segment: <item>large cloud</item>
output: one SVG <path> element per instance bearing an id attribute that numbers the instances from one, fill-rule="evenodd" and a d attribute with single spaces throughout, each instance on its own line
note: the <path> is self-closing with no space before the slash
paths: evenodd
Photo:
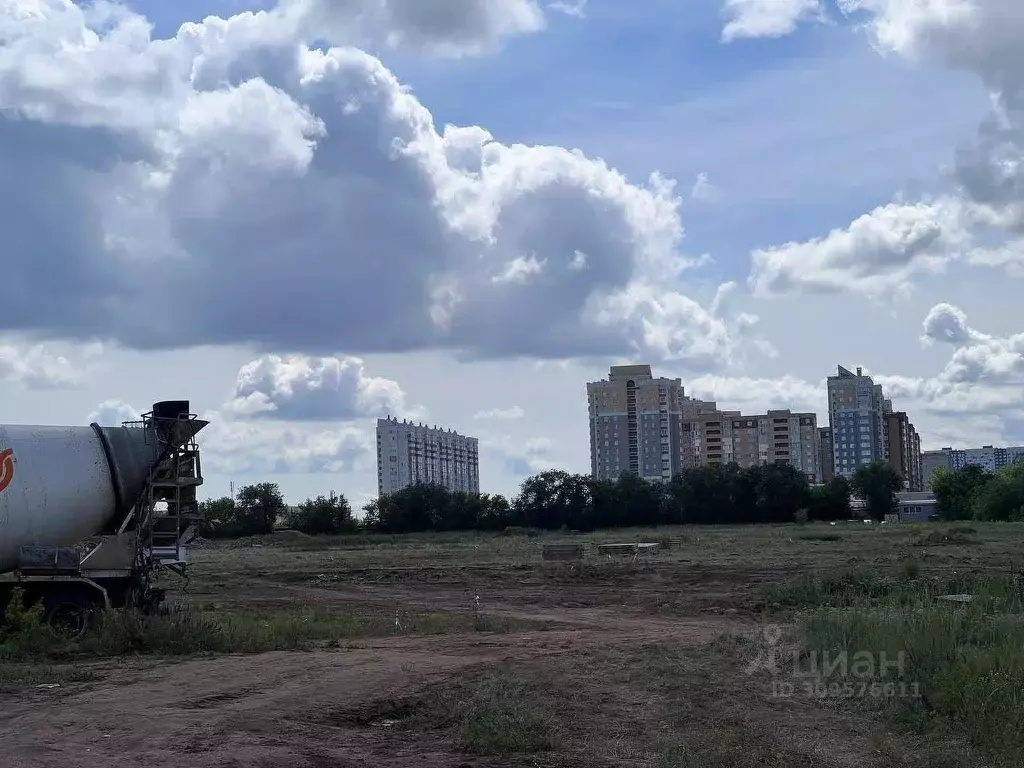
<path id="1" fill-rule="evenodd" d="M 220 418 L 218 414 L 207 414 L 212 424 L 200 434 L 205 464 L 224 474 L 346 473 L 358 468 L 369 469 L 373 460 L 373 439 L 367 431 L 348 425 L 318 429 L 301 429 L 279 424 L 255 423 Z"/>
<path id="2" fill-rule="evenodd" d="M 309 49 L 303 41 L 314 35 L 302 22 L 328 5 L 296 0 L 271 11 L 185 25 L 172 40 L 152 40 L 145 19 L 122 10 L 101 19 L 65 0 L 0 5 L 0 193 L 22 202 L 0 220 L 5 252 L 13 255 L 9 283 L 20 287 L 0 309 L 0 326 L 60 336 L 107 336 L 140 348 L 255 342 L 265 349 L 310 353 L 396 351 L 429 347 L 456 349 L 478 356 L 573 356 L 633 353 L 717 366 L 735 345 L 731 324 L 678 291 L 682 272 L 697 263 L 680 255 L 679 199 L 673 185 L 656 175 L 638 187 L 603 163 L 559 147 L 502 145 L 481 127 L 435 127 L 430 112 L 375 58 L 355 48 Z M 410 40 L 433 23 L 411 2 L 342 2 L 316 36 L 342 36 L 354 7 L 360 22 L 380 17 Z M 473 3 L 444 3 L 444 9 L 478 7 L 465 41 L 530 28 L 533 2 Z"/>
<path id="3" fill-rule="evenodd" d="M 959 308 L 947 303 L 941 303 L 932 307 L 924 319 L 922 341 L 926 343 L 937 342 L 962 345 L 984 338 L 968 326 L 966 316 Z"/>
<path id="4" fill-rule="evenodd" d="M 211 423 L 197 436 L 202 447 L 204 467 L 222 474 L 255 475 L 303 473 L 344 473 L 367 468 L 373 461 L 373 440 L 368 432 L 348 424 L 331 427 L 298 427 L 282 423 L 239 420 L 215 411 L 199 415 Z M 140 410 L 133 405 L 117 400 L 108 400 L 98 405 L 87 417 L 87 422 L 110 426 L 139 419 Z"/>
<path id="5" fill-rule="evenodd" d="M 987 334 L 970 327 L 965 313 L 957 307 L 942 302 L 930 310 L 923 323 L 925 339 L 948 342 L 954 347 L 949 361 L 935 377 L 883 376 L 875 377 L 895 397 L 917 398 L 930 412 L 948 417 L 971 415 L 998 415 L 1004 418 L 1020 418 L 1024 413 L 1024 333 L 1000 337 Z"/>
<path id="6" fill-rule="evenodd" d="M 78 384 L 82 379 L 83 369 L 74 362 L 67 356 L 43 344 L 26 345 L 21 343 L 0 341 L 0 382 L 10 382 L 32 389 L 45 389 Z M 85 357 L 93 356 L 87 353 Z"/>
<path id="7" fill-rule="evenodd" d="M 956 200 L 946 199 L 934 203 L 892 204 L 878 208 L 860 217 L 846 228 L 834 230 L 824 237 L 757 250 L 752 255 L 751 285 L 758 295 L 769 295 L 803 290 L 822 292 L 853 290 L 881 296 L 908 288 L 917 273 L 941 271 L 949 261 L 958 256 L 969 238 L 962 206 Z"/>
<path id="8" fill-rule="evenodd" d="M 392 415 L 401 417 L 426 418 L 423 409 L 407 407 L 405 394 L 398 383 L 393 380 L 367 375 L 362 360 L 351 357 L 321 357 L 265 355 L 244 365 L 237 375 L 234 396 L 225 410 L 237 416 L 266 417 L 291 421 L 314 421 L 345 420 Z"/>
<path id="9" fill-rule="evenodd" d="M 758 379 L 746 377 L 703 376 L 686 382 L 686 395 L 698 399 L 715 401 L 722 410 L 740 410 L 745 414 L 765 413 L 768 409 L 788 409 L 799 412 L 818 412 L 827 409 L 827 398 L 824 381 L 813 383 L 788 375 L 778 379 Z"/>
<path id="10" fill-rule="evenodd" d="M 279 6 L 277 15 L 293 22 L 310 36 L 328 38 L 332 40 L 345 39 L 356 33 L 372 38 L 383 38 L 389 46 L 445 55 L 473 54 L 493 49 L 503 37 L 539 31 L 545 22 L 543 10 L 537 0 L 415 0 L 286 0 Z"/>

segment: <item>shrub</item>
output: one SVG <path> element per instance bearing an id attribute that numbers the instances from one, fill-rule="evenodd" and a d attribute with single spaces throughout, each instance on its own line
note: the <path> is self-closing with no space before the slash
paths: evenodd
<path id="1" fill-rule="evenodd" d="M 462 722 L 459 732 L 459 744 L 466 752 L 482 755 L 503 755 L 544 752 L 554 748 L 554 739 L 547 718 L 537 707 L 537 692 L 529 690 L 528 686 L 509 672 L 505 671 L 491 675 L 483 680 L 463 706 Z"/>
<path id="2" fill-rule="evenodd" d="M 0 638 L 0 661 L 17 661 L 41 657 L 52 651 L 61 640 L 45 622 L 42 603 L 26 604 L 24 591 L 20 587 L 14 589 L 4 613 L 5 625 L 3 634 Z"/>

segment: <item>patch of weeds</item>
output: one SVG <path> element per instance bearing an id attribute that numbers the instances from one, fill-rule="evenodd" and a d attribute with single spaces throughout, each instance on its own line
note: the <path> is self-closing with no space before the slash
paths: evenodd
<path id="1" fill-rule="evenodd" d="M 864 597 L 882 597 L 890 594 L 896 585 L 894 581 L 865 570 L 857 570 L 829 577 L 821 577 L 814 575 L 806 575 L 796 583 L 781 585 L 771 585 L 765 588 L 765 597 L 768 603 L 787 608 L 803 608 L 819 606 L 846 605 L 857 599 Z"/>
<path id="2" fill-rule="evenodd" d="M 928 577 L 920 576 L 920 565 L 914 559 L 904 562 L 900 577 L 887 576 L 863 569 L 827 576 L 808 574 L 795 583 L 767 586 L 763 593 L 767 604 L 772 607 L 808 610 L 829 607 L 835 608 L 869 604 L 882 604 L 899 605 L 906 609 L 915 607 L 922 602 L 934 601 L 940 595 L 971 593 L 977 606 L 1022 606 L 1022 593 L 1012 577 L 979 579 L 968 574 L 946 573 Z"/>
<path id="3" fill-rule="evenodd" d="M 938 530 L 932 531 L 916 540 L 912 542 L 912 546 L 924 547 L 943 546 L 960 546 L 975 545 L 980 542 L 965 533 L 952 530 L 946 531 Z"/>
<path id="4" fill-rule="evenodd" d="M 810 761 L 794 763 L 795 756 L 764 744 L 761 738 L 735 729 L 719 728 L 701 732 L 688 742 L 668 747 L 661 753 L 660 768 L 794 768 L 801 765 L 811 765 Z"/>
<path id="5" fill-rule="evenodd" d="M 187 604 L 173 604 L 149 615 L 130 610 L 105 611 L 95 616 L 89 633 L 78 642 L 68 642 L 56 636 L 44 623 L 40 609 L 8 609 L 10 628 L 0 639 L 0 663 L 38 661 L 42 659 L 71 660 L 84 657 L 119 657 L 137 655 L 177 656 L 210 653 L 255 653 L 284 650 L 304 650 L 352 638 L 398 635 L 431 635 L 470 632 L 507 632 L 522 628 L 536 628 L 540 624 L 473 611 L 442 613 L 401 613 L 397 616 L 383 613 L 354 613 L 324 610 L 312 607 L 274 613 L 208 612 Z"/>
<path id="6" fill-rule="evenodd" d="M 635 559 L 610 560 L 606 558 L 597 561 L 551 562 L 540 564 L 540 574 L 551 581 L 571 581 L 616 582 L 629 579 L 637 575 L 649 573 L 653 570 L 652 563 L 639 558 Z"/>
<path id="7" fill-rule="evenodd" d="M 0 693 L 19 692 L 25 688 L 57 685 L 63 686 L 94 681 L 100 677 L 94 670 L 70 664 L 0 662 Z"/>
<path id="8" fill-rule="evenodd" d="M 44 622 L 42 605 L 38 604 L 29 606 L 25 604 L 23 590 L 15 589 L 4 613 L 5 623 L 0 639 L 0 691 L 16 691 L 29 686 L 62 685 L 93 680 L 96 676 L 93 671 L 72 666 L 49 663 L 49 658 L 58 655 L 67 644 Z"/>
<path id="9" fill-rule="evenodd" d="M 31 660 L 47 655 L 61 644 L 61 640 L 45 622 L 42 603 L 26 605 L 23 589 L 15 588 L 4 612 L 5 625 L 0 636 L 0 662 L 11 662 Z"/>
<path id="10" fill-rule="evenodd" d="M 893 683 L 914 693 L 887 701 L 899 711 L 901 724 L 921 736 L 947 725 L 979 749 L 988 753 L 996 766 L 1021 766 L 1024 762 L 1024 676 L 1024 616 L 1020 594 L 1010 579 L 990 578 L 967 585 L 974 598 L 971 603 L 952 605 L 935 601 L 936 590 L 928 587 L 893 594 L 880 601 L 862 600 L 841 608 L 821 607 L 804 618 L 806 648 L 822 654 L 869 654 L 877 661 L 883 652 L 893 664 L 861 668 L 870 679 L 855 682 Z"/>
<path id="11" fill-rule="evenodd" d="M 805 541 L 828 542 L 834 542 L 839 541 L 843 538 L 840 534 L 834 533 L 811 533 L 809 534 L 804 534 L 797 537 L 800 540 Z"/>
<path id="12" fill-rule="evenodd" d="M 908 560 L 904 561 L 902 568 L 902 576 L 905 581 L 912 581 L 917 579 L 920 575 L 921 563 L 913 558 Z"/>
<path id="13" fill-rule="evenodd" d="M 221 628 L 204 614 L 187 606 L 171 606 L 152 615 L 130 610 L 104 611 L 95 617 L 93 629 L 78 643 L 77 652 L 97 656 L 124 656 L 138 654 L 173 655 L 186 655 L 224 650 L 226 644 Z"/>
<path id="14" fill-rule="evenodd" d="M 460 749 L 472 754 L 492 756 L 505 756 L 513 754 L 546 752 L 555 748 L 555 737 L 542 706 L 538 704 L 539 693 L 508 669 L 489 674 L 475 686 L 468 700 L 463 704 L 457 736 Z"/>
<path id="15" fill-rule="evenodd" d="M 906 732 L 898 734 L 885 730 L 874 731 L 871 735 L 871 747 L 884 761 L 884 765 L 898 765 L 907 768 L 976 768 L 987 765 L 982 755 L 953 734 L 949 733 L 936 721 L 927 736 L 919 736 Z"/>
<path id="16" fill-rule="evenodd" d="M 970 526 L 958 525 L 950 528 L 948 533 L 956 535 L 973 535 L 978 533 L 977 529 Z"/>

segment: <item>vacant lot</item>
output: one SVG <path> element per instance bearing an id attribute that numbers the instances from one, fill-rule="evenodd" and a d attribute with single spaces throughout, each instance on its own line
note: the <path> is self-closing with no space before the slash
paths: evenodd
<path id="1" fill-rule="evenodd" d="M 107 631 L 104 647 L 40 664 L 14 660 L 0 666 L 2 766 L 250 766 L 292 768 L 339 766 L 751 766 L 1020 766 L 1014 696 L 1000 698 L 999 689 L 1018 684 L 1021 668 L 1006 660 L 1005 648 L 1021 647 L 1016 567 L 1024 565 L 1024 526 L 874 526 L 842 524 L 751 528 L 634 530 L 575 536 L 433 535 L 315 539 L 289 533 L 231 543 L 206 543 L 193 553 L 193 577 L 174 597 L 183 607 L 159 626 Z M 869 676 L 837 679 L 835 670 L 791 663 L 828 651 L 894 656 L 906 646 L 915 652 L 908 671 L 887 690 Z M 558 542 L 587 545 L 582 564 L 543 562 L 542 546 Z M 663 546 L 635 557 L 598 555 L 597 544 L 654 541 Z M 976 584 L 990 585 L 983 604 L 937 603 L 938 591 L 971 591 Z M 975 676 L 945 676 L 928 652 L 954 663 L 967 653 Z M 931 632 L 954 638 L 965 640 L 919 648 Z M 968 703 L 955 700 L 966 681 L 978 678 Z M 904 626 L 907 612 L 937 623 Z M 994 702 L 1003 707 L 976 718 L 969 713 Z M 985 656 L 988 640 L 1001 650 Z"/>

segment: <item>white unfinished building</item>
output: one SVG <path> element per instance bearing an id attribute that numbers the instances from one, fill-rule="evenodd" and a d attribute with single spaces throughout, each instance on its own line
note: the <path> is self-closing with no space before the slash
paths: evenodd
<path id="1" fill-rule="evenodd" d="M 418 483 L 438 485 L 452 491 L 479 493 L 478 439 L 461 435 L 457 432 L 390 418 L 377 420 L 377 444 L 378 494 L 382 496 Z"/>

